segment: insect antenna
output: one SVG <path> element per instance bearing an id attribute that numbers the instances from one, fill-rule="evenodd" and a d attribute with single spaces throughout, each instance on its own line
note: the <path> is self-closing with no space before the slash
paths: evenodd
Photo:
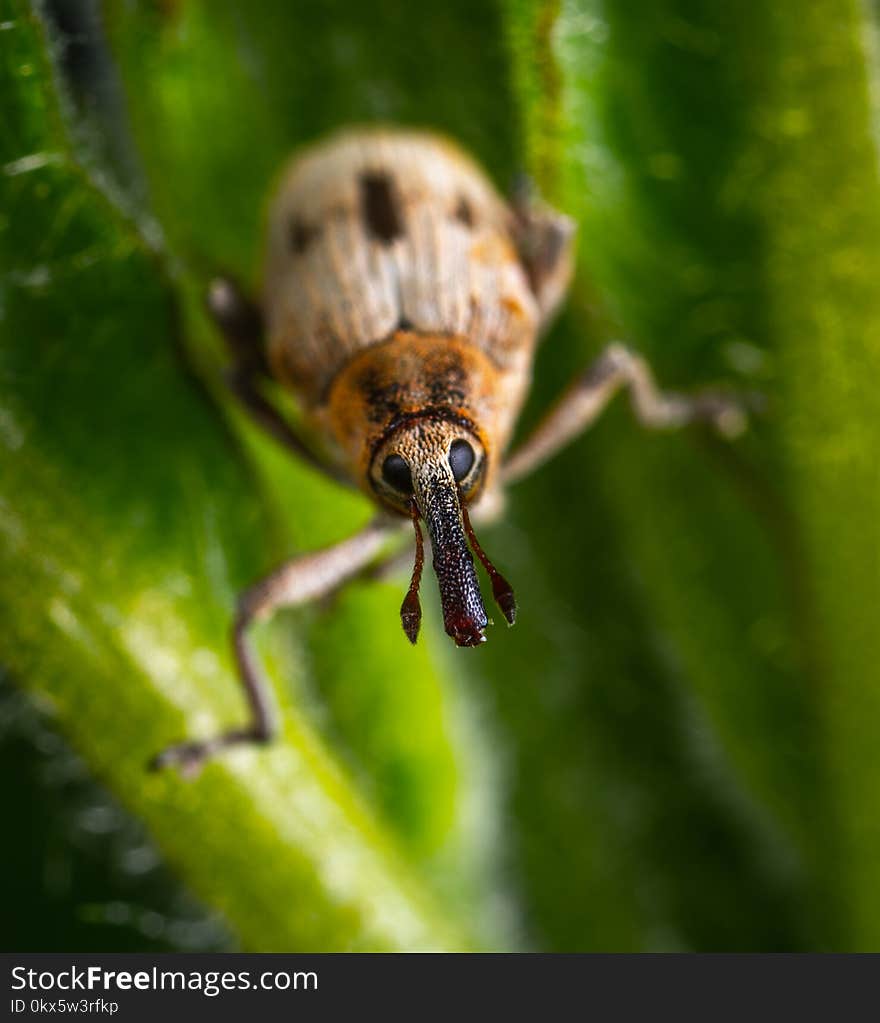
<path id="1" fill-rule="evenodd" d="M 423 539 L 420 524 L 420 514 L 415 499 L 410 501 L 410 511 L 415 533 L 416 540 L 414 565 L 409 588 L 400 609 L 400 615 L 403 629 L 407 637 L 412 644 L 416 643 L 420 627 L 422 613 L 418 594 L 424 561 L 424 550 Z"/>
<path id="2" fill-rule="evenodd" d="M 473 550 L 484 567 L 491 581 L 494 598 L 508 623 L 513 625 L 516 617 L 516 602 L 513 589 L 507 581 L 496 569 L 482 548 L 477 539 L 470 520 L 465 502 L 461 499 L 461 508 L 464 526 L 468 539 Z"/>

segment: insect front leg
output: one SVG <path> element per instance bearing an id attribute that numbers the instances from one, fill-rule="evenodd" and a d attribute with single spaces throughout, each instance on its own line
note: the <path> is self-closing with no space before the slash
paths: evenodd
<path id="1" fill-rule="evenodd" d="M 341 472 L 321 458 L 297 433 L 289 422 L 265 396 L 261 385 L 272 376 L 265 358 L 262 315 L 259 309 L 230 277 L 220 277 L 211 282 L 207 299 L 208 309 L 225 338 L 233 360 L 232 366 L 226 375 L 228 386 L 243 408 L 258 425 L 295 455 L 337 482 L 348 482 Z"/>
<path id="2" fill-rule="evenodd" d="M 248 637 L 249 628 L 254 622 L 267 619 L 279 608 L 298 606 L 328 595 L 360 572 L 378 557 L 398 528 L 384 520 L 376 520 L 350 538 L 335 545 L 291 559 L 241 595 L 232 630 L 233 649 L 240 679 L 250 709 L 250 722 L 205 740 L 187 741 L 171 746 L 154 758 L 151 765 L 155 770 L 177 764 L 185 775 L 194 775 L 205 761 L 226 748 L 245 743 L 267 743 L 272 739 L 276 728 L 271 688 L 260 668 Z"/>
<path id="3" fill-rule="evenodd" d="M 627 388 L 635 415 L 644 426 L 655 429 L 673 429 L 693 422 L 704 422 L 713 426 L 724 436 L 735 437 L 745 429 L 746 419 L 742 404 L 732 397 L 712 392 L 699 393 L 691 396 L 659 390 L 646 361 L 621 344 L 612 344 L 588 370 L 577 379 L 554 405 L 529 437 L 508 458 L 502 468 L 502 480 L 506 483 L 514 482 L 526 476 L 552 457 L 564 446 L 590 426 L 620 389 Z"/>

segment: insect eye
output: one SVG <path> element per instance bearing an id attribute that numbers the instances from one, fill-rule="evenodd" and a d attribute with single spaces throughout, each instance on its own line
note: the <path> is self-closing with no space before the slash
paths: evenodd
<path id="1" fill-rule="evenodd" d="M 449 454 L 449 463 L 456 481 L 460 482 L 468 475 L 475 461 L 475 454 L 470 444 L 464 440 L 457 440 L 452 443 Z"/>
<path id="2" fill-rule="evenodd" d="M 391 454 L 384 461 L 382 467 L 382 475 L 385 482 L 398 491 L 409 494 L 413 493 L 413 485 L 410 467 L 403 457 L 398 454 Z"/>

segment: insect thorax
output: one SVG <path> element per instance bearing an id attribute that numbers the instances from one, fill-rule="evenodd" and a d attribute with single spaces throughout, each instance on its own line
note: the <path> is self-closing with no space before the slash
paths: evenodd
<path id="1" fill-rule="evenodd" d="M 394 432 L 417 420 L 444 419 L 471 431 L 489 455 L 505 442 L 512 414 L 504 399 L 506 378 L 479 349 L 462 339 L 401 331 L 387 341 L 363 350 L 344 367 L 334 380 L 320 415 L 323 427 L 335 438 L 353 478 L 362 483 L 378 446 Z"/>

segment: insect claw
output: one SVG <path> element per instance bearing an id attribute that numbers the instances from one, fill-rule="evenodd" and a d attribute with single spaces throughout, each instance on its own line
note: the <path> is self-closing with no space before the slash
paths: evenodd
<path id="1" fill-rule="evenodd" d="M 148 764 L 149 769 L 155 771 L 163 770 L 169 767 L 176 767 L 181 776 L 188 780 L 192 779 L 199 775 L 204 764 L 222 750 L 243 744 L 267 744 L 272 738 L 272 726 L 264 720 L 243 728 L 233 729 L 211 738 L 202 741 L 196 740 L 184 742 L 170 746 L 154 757 Z"/>
<path id="2" fill-rule="evenodd" d="M 187 742 L 169 747 L 153 757 L 148 764 L 148 769 L 153 772 L 159 772 L 171 767 L 176 767 L 182 777 L 188 780 L 193 779 L 199 775 L 206 759 L 207 753 L 205 744 L 198 742 Z"/>
<path id="3" fill-rule="evenodd" d="M 740 399 L 730 395 L 714 392 L 708 392 L 696 397 L 693 401 L 690 412 L 690 419 L 710 424 L 715 430 L 728 440 L 735 439 L 745 432 L 748 426 L 748 413 L 755 410 L 748 399 Z"/>

